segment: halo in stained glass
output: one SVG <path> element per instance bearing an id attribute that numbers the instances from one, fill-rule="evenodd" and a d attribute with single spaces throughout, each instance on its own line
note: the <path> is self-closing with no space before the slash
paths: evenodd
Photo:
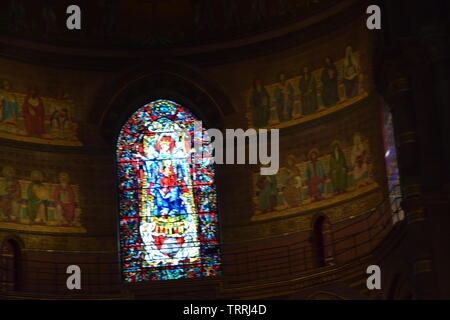
<path id="1" fill-rule="evenodd" d="M 190 142 L 195 141 L 197 146 L 203 147 L 208 145 L 205 131 L 198 132 L 198 119 L 179 104 L 168 100 L 157 100 L 142 107 L 133 114 L 121 130 L 117 145 L 117 158 L 119 193 L 120 229 L 120 240 L 124 281 L 133 282 L 214 276 L 220 274 L 220 258 L 218 234 L 217 200 L 214 179 L 214 167 L 207 161 L 196 161 L 195 154 L 203 150 L 193 150 Z"/>

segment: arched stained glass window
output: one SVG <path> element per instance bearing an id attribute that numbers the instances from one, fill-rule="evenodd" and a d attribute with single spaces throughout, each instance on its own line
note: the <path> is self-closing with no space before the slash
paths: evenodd
<path id="1" fill-rule="evenodd" d="M 142 107 L 134 113 L 121 130 L 117 145 L 117 155 L 120 213 L 120 237 L 123 277 L 128 282 L 190 278 L 219 275 L 220 269 L 220 258 L 218 234 L 218 219 L 213 165 L 201 150 L 195 150 L 192 146 L 207 149 L 209 144 L 205 131 L 198 129 L 199 120 L 177 103 L 166 100 L 157 100 Z"/>

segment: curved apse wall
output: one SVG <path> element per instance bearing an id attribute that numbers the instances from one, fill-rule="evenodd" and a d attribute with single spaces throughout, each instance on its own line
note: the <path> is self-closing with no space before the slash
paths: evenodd
<path id="1" fill-rule="evenodd" d="M 238 194 L 245 192 L 248 200 L 243 200 L 231 209 L 234 218 L 227 222 L 224 240 L 232 243 L 259 240 L 311 230 L 311 218 L 318 213 L 327 215 L 333 225 L 367 212 L 381 203 L 385 196 L 386 181 L 384 167 L 380 112 L 378 102 L 372 86 L 372 53 L 371 36 L 365 29 L 361 20 L 343 26 L 332 33 L 298 45 L 295 49 L 278 51 L 273 47 L 273 54 L 258 58 L 228 65 L 226 70 L 221 67 L 212 68 L 210 76 L 221 80 L 240 112 L 242 121 L 249 128 L 280 128 L 280 170 L 275 176 L 260 176 L 258 168 L 250 167 L 252 174 L 242 173 L 250 183 L 235 193 L 235 200 L 244 198 Z M 239 69 L 239 76 L 232 72 Z"/>
<path id="2" fill-rule="evenodd" d="M 49 67 L 10 60 L 0 59 L 0 95 L 2 103 L 0 116 L 0 238 L 11 233 L 19 234 L 24 243 L 25 255 L 35 252 L 113 252 L 116 243 L 109 241 L 104 242 L 105 229 L 111 235 L 114 229 L 114 223 L 107 213 L 114 181 L 113 167 L 101 149 L 105 146 L 94 129 L 88 126 L 87 116 L 93 94 L 99 87 L 103 80 L 102 74 L 96 72 Z M 95 190 L 92 197 L 85 196 Z M 98 149 L 88 148 L 95 145 Z"/>
<path id="3" fill-rule="evenodd" d="M 279 244 L 281 237 L 311 232 L 313 218 L 318 214 L 326 215 L 332 225 L 345 222 L 364 213 L 378 205 L 385 196 L 386 185 L 379 111 L 371 80 L 371 39 L 361 20 L 337 27 L 334 32 L 284 50 L 270 46 L 270 54 L 253 58 L 237 56 L 234 62 L 197 67 L 205 76 L 219 85 L 232 101 L 236 113 L 224 117 L 226 128 L 280 128 L 281 168 L 276 176 L 261 177 L 256 166 L 223 166 L 217 171 L 218 202 L 222 223 L 222 238 L 225 246 L 261 240 Z M 0 178 L 2 202 L 0 209 L 0 237 L 19 232 L 27 252 L 104 253 L 117 257 L 115 189 L 115 173 L 112 157 L 96 126 L 89 121 L 90 108 L 101 108 L 94 104 L 94 97 L 118 71 L 91 71 L 40 66 L 2 59 L 0 63 L 2 84 L 0 91 L 7 107 L 2 109 L 0 127 Z"/>

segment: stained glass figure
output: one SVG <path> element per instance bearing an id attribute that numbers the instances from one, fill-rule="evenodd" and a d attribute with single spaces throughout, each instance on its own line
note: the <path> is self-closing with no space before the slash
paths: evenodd
<path id="1" fill-rule="evenodd" d="M 157 100 L 142 107 L 133 115 L 122 128 L 117 145 L 117 161 L 119 181 L 120 225 L 120 239 L 122 258 L 122 268 L 125 281 L 131 282 L 214 276 L 220 274 L 220 258 L 216 196 L 214 177 L 214 167 L 208 153 L 209 140 L 205 131 L 198 127 L 199 121 L 189 112 L 177 103 L 166 100 Z"/>

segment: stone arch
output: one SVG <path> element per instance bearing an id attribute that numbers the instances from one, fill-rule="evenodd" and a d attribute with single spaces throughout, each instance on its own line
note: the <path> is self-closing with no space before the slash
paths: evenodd
<path id="1" fill-rule="evenodd" d="M 91 124 L 100 126 L 101 135 L 109 141 L 113 140 L 122 125 L 133 112 L 135 107 L 159 99 L 164 99 L 176 101 L 181 104 L 190 106 L 191 112 L 204 122 L 205 127 L 223 128 L 225 117 L 235 112 L 230 100 L 220 87 L 214 80 L 207 77 L 198 69 L 181 63 L 170 61 L 155 62 L 142 64 L 131 67 L 117 76 L 99 92 L 91 109 L 89 117 Z"/>

